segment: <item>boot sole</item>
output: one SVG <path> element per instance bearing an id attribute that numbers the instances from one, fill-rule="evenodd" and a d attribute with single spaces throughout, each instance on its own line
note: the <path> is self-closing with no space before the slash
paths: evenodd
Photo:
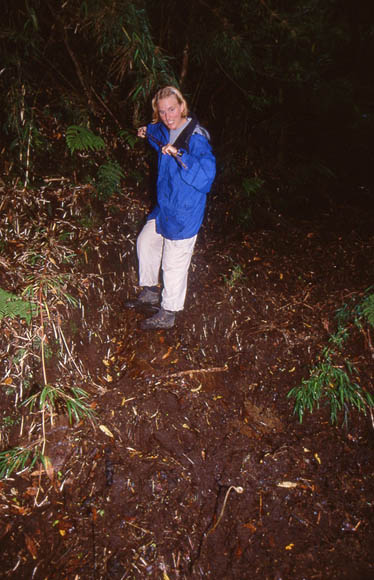
<path id="1" fill-rule="evenodd" d="M 148 313 L 152 314 L 156 313 L 159 309 L 159 306 L 155 304 L 147 303 L 134 299 L 135 300 L 129 300 L 124 303 L 124 307 L 127 309 L 133 309 L 142 313 Z"/>
<path id="2" fill-rule="evenodd" d="M 146 324 L 146 321 L 142 321 L 139 325 L 140 329 L 143 330 L 165 330 L 173 328 L 174 324 L 168 326 L 164 325 L 159 325 L 155 324 L 151 326 L 151 325 Z"/>

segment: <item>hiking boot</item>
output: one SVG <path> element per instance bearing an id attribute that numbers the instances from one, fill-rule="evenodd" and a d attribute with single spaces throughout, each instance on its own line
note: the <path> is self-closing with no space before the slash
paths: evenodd
<path id="1" fill-rule="evenodd" d="M 143 330 L 164 329 L 168 329 L 174 326 L 175 318 L 175 312 L 166 310 L 162 308 L 160 308 L 157 313 L 150 318 L 143 320 L 140 324 L 140 328 Z"/>
<path id="2" fill-rule="evenodd" d="M 124 306 L 129 309 L 134 308 L 141 306 L 151 305 L 152 306 L 158 306 L 160 298 L 159 297 L 159 293 L 158 289 L 154 289 L 150 287 L 143 287 L 143 289 L 135 299 L 129 300 L 125 302 Z"/>
<path id="3" fill-rule="evenodd" d="M 159 294 L 158 290 L 153 290 L 152 288 L 148 287 L 144 287 L 137 297 L 137 300 L 141 303 L 155 305 L 159 304 Z"/>

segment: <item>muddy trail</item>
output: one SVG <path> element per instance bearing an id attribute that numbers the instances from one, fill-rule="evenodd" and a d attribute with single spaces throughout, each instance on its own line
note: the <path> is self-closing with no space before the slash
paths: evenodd
<path id="1" fill-rule="evenodd" d="M 373 283 L 374 237 L 370 215 L 353 204 L 344 203 L 307 220 L 279 216 L 242 234 L 226 225 L 223 194 L 212 193 L 206 220 L 194 254 L 185 309 L 171 331 L 142 332 L 137 325 L 148 314 L 124 309 L 124 302 L 136 292 L 135 238 L 150 204 L 146 192 L 140 201 L 138 191 L 129 190 L 102 205 L 99 217 L 71 230 L 69 245 L 80 257 L 84 310 L 71 313 L 62 323 L 71 354 L 88 372 L 74 377 L 89 393 L 98 418 L 95 427 L 88 421 L 71 426 L 62 414 L 48 427 L 46 452 L 50 460 L 49 474 L 39 467 L 0 482 L 1 577 L 19 579 L 141 579 L 340 580 L 367 580 L 373 578 L 373 467 L 373 428 L 370 416 L 351 411 L 331 426 L 329 410 L 323 405 L 300 424 L 293 412 L 294 401 L 286 393 L 309 375 L 309 370 L 336 327 L 334 311 Z M 365 386 L 372 388 L 374 369 L 370 335 L 353 328 L 348 348 Z M 55 216 L 72 207 L 70 224 L 87 208 L 89 192 L 83 188 L 43 192 Z M 53 359 L 46 366 L 51 381 L 58 372 Z M 11 281 L 13 272 L 2 263 L 4 280 Z M 13 444 L 20 439 L 18 425 L 8 443 Z"/>

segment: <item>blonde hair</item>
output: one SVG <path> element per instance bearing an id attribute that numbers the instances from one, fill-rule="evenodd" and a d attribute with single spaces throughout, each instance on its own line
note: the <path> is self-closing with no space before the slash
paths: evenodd
<path id="1" fill-rule="evenodd" d="M 187 117 L 188 113 L 188 107 L 187 103 L 182 94 L 178 89 L 172 86 L 167 86 L 158 90 L 158 91 L 152 100 L 152 110 L 153 108 L 152 124 L 160 121 L 158 110 L 158 105 L 159 101 L 163 99 L 171 96 L 175 96 L 179 104 L 183 106 L 182 117 Z"/>

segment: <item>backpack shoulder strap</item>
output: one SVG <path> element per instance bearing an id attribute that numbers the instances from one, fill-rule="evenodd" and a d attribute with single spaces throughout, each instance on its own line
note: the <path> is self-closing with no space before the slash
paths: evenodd
<path id="1" fill-rule="evenodd" d="M 195 115 L 191 113 L 191 121 L 187 124 L 186 128 L 182 131 L 176 140 L 172 145 L 178 149 L 184 149 L 187 151 L 189 150 L 189 146 L 188 146 L 191 135 L 194 133 L 198 125 L 198 121 Z"/>

